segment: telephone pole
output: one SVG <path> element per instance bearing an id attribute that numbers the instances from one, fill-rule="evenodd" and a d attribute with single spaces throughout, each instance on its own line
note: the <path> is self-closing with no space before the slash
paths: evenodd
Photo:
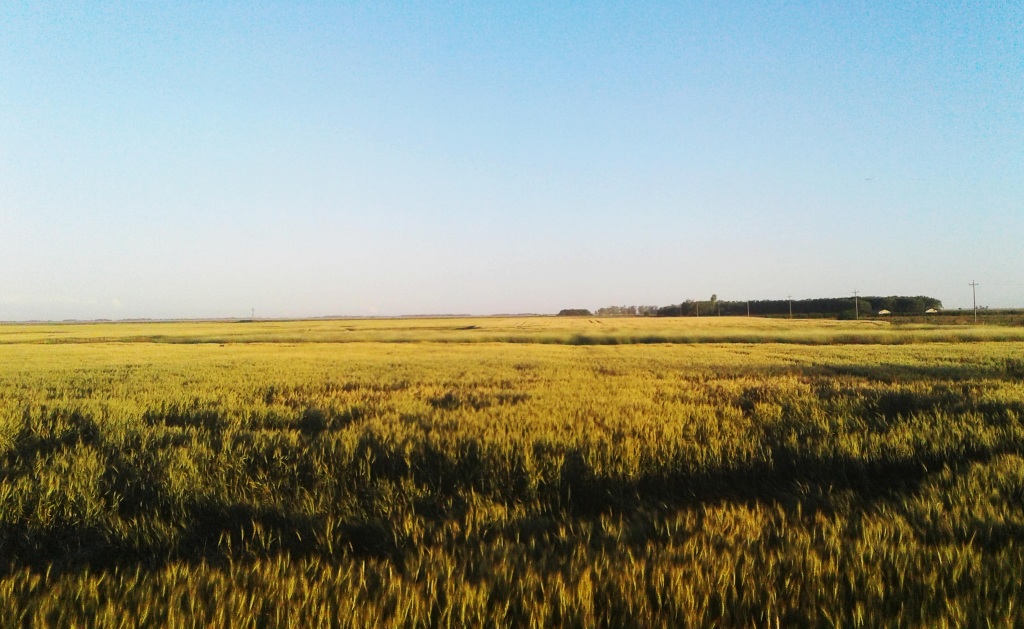
<path id="1" fill-rule="evenodd" d="M 747 300 L 746 305 L 747 313 L 747 317 L 750 317 L 750 311 L 749 300 Z"/>
<path id="2" fill-rule="evenodd" d="M 973 281 L 969 284 L 972 288 L 972 296 L 974 316 L 974 324 L 977 324 L 977 314 L 976 291 L 976 286 L 978 285 L 976 281 L 972 280 Z"/>
<path id="3" fill-rule="evenodd" d="M 788 294 L 787 298 L 789 302 L 789 319 L 793 319 L 792 306 L 792 296 Z"/>
<path id="4" fill-rule="evenodd" d="M 853 290 L 855 305 L 855 318 L 859 321 L 859 298 L 858 300 L 859 290 Z"/>

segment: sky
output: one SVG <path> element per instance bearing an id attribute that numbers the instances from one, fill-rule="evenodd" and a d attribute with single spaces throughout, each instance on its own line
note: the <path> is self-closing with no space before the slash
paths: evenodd
<path id="1" fill-rule="evenodd" d="M 1024 307 L 1024 3 L 1018 2 L 366 2 L 5 2 L 0 3 L 0 320 L 322 316 L 535 313 L 613 305 L 663 305 L 712 296 L 731 300 L 896 294 L 936 296 L 948 308 L 971 307 L 973 279 L 981 307 Z"/>

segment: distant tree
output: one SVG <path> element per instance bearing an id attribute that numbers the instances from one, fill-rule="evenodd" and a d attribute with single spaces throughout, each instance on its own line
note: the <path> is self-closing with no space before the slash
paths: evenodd
<path id="1" fill-rule="evenodd" d="M 895 314 L 919 314 L 930 308 L 942 309 L 941 301 L 933 298 L 924 296 L 858 297 L 857 302 L 851 297 L 817 298 L 792 301 L 792 313 L 798 317 L 855 317 L 857 309 L 862 317 L 884 308 Z M 788 316 L 790 304 L 788 300 L 722 301 L 714 293 L 708 301 L 687 300 L 683 303 L 660 307 L 644 306 L 638 308 L 637 313 L 643 316 L 702 316 L 719 314 L 737 316 L 744 316 L 748 313 L 755 316 Z"/>
<path id="2" fill-rule="evenodd" d="M 641 307 L 635 306 L 606 306 L 598 309 L 595 313 L 598 316 L 606 317 L 623 316 L 638 316 Z"/>
<path id="3" fill-rule="evenodd" d="M 921 314 L 930 308 L 941 309 L 942 305 L 940 300 L 925 296 L 890 296 L 886 297 L 866 297 L 871 303 L 877 305 L 879 309 L 885 308 L 895 314 Z"/>
<path id="4" fill-rule="evenodd" d="M 557 316 L 593 316 L 591 312 L 587 309 L 564 309 L 560 310 Z"/>

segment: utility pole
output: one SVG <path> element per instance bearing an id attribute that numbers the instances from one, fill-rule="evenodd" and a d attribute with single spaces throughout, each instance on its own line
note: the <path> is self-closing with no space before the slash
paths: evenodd
<path id="1" fill-rule="evenodd" d="M 696 315 L 699 319 L 699 300 L 695 302 Z"/>
<path id="2" fill-rule="evenodd" d="M 855 304 L 855 318 L 859 321 L 859 302 L 858 298 L 859 292 L 858 290 L 854 290 L 853 292 L 855 299 L 854 298 Z"/>
<path id="3" fill-rule="evenodd" d="M 787 298 L 789 302 L 789 319 L 793 319 L 792 306 L 792 296 L 788 294 Z"/>
<path id="4" fill-rule="evenodd" d="M 974 324 L 977 324 L 977 314 L 976 291 L 976 286 L 978 285 L 975 280 L 971 280 L 973 281 L 969 284 L 972 288 L 972 296 L 974 316 Z"/>
<path id="5" fill-rule="evenodd" d="M 747 300 L 746 305 L 747 313 L 747 317 L 750 317 L 750 311 L 749 300 Z"/>
<path id="6" fill-rule="evenodd" d="M 254 308 L 251 308 L 251 319 L 255 319 L 254 312 Z"/>

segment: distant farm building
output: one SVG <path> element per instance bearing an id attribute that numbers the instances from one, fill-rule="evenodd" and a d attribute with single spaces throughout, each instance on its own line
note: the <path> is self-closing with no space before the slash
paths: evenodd
<path id="1" fill-rule="evenodd" d="M 891 311 L 886 309 L 882 309 L 877 312 L 878 315 L 891 315 Z"/>
<path id="2" fill-rule="evenodd" d="M 930 308 L 925 311 L 926 314 L 934 314 L 938 313 L 938 310 L 934 308 Z"/>

